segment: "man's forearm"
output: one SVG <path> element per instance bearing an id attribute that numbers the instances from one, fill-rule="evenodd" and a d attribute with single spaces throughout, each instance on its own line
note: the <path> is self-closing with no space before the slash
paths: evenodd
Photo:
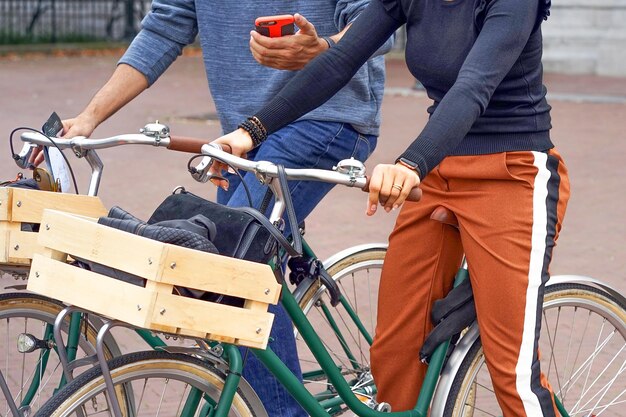
<path id="1" fill-rule="evenodd" d="M 148 82 L 145 76 L 140 72 L 131 66 L 124 64 L 118 65 L 110 79 L 107 82 L 95 95 L 83 111 L 80 116 L 88 118 L 97 126 L 104 121 L 137 96 L 148 87 Z"/>

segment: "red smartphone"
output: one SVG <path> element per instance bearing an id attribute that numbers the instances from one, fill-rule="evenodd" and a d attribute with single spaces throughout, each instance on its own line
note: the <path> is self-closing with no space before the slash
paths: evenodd
<path id="1" fill-rule="evenodd" d="M 268 16 L 260 17 L 255 20 L 255 30 L 262 35 L 270 37 L 279 37 L 287 35 L 293 35 L 295 32 L 294 17 L 291 15 L 277 15 L 275 16 Z"/>

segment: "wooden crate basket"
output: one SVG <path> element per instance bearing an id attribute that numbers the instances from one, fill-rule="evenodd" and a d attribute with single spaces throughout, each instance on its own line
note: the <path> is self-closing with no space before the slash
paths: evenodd
<path id="1" fill-rule="evenodd" d="M 92 217 L 106 216 L 107 211 L 98 197 L 68 194 L 7 187 L 0 187 L 0 267 L 23 267 L 28 268 L 34 253 L 42 250 L 37 244 L 37 233 L 22 230 L 22 224 L 40 224 L 44 208 L 49 208 Z"/>
<path id="2" fill-rule="evenodd" d="M 152 240 L 101 225 L 93 219 L 52 210 L 45 210 L 43 217 L 44 224 L 39 233 L 38 244 L 44 247 L 42 253 L 34 256 L 27 289 L 104 316 L 156 331 L 215 340 L 263 349 L 267 344 L 274 316 L 267 311 L 269 304 L 277 304 L 281 289 L 270 266 L 189 249 Z M 146 279 L 145 287 L 131 284 L 65 263 L 67 255 L 115 268 Z M 185 297 L 174 294 L 174 285 L 243 298 L 246 302 L 242 308 Z"/>

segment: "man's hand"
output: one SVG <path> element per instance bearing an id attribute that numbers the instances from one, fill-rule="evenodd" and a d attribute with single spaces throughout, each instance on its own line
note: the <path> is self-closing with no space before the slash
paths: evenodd
<path id="1" fill-rule="evenodd" d="M 374 169 L 369 184 L 369 193 L 368 204 L 366 214 L 370 216 L 376 212 L 379 202 L 384 208 L 388 212 L 401 206 L 414 188 L 419 186 L 420 179 L 416 171 L 410 169 L 400 164 L 379 164 Z"/>
<path id="2" fill-rule="evenodd" d="M 63 131 L 61 136 L 67 139 L 73 138 L 77 136 L 89 137 L 93 132 L 97 126 L 97 124 L 93 119 L 88 117 L 81 114 L 81 115 L 71 119 L 67 119 L 62 121 L 63 127 Z"/>
<path id="3" fill-rule="evenodd" d="M 301 69 L 311 60 L 328 48 L 328 44 L 322 38 L 318 37 L 316 30 L 313 24 L 299 14 L 295 14 L 294 18 L 299 30 L 296 34 L 282 37 L 272 38 L 261 35 L 255 31 L 251 31 L 250 48 L 253 56 L 260 64 L 277 69 L 286 70 L 297 70 Z"/>
<path id="4" fill-rule="evenodd" d="M 89 137 L 98 125 L 88 117 L 82 114 L 72 119 L 62 120 L 63 129 L 59 136 L 69 139 L 79 136 Z M 38 166 L 44 161 L 44 155 L 40 147 L 34 149 L 30 157 L 29 162 L 34 166 Z"/>

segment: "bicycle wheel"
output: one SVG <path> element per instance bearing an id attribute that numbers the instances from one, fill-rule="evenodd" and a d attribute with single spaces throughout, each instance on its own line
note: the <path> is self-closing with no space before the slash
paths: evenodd
<path id="1" fill-rule="evenodd" d="M 213 414 L 224 385 L 225 374 L 210 364 L 192 356 L 161 351 L 133 352 L 116 358 L 109 362 L 112 377 L 121 405 L 122 415 L 135 417 L 148 416 L 174 416 L 189 417 L 198 416 L 205 417 Z M 82 417 L 93 415 L 113 415 L 108 400 L 105 384 L 100 367 L 95 367 L 84 373 L 66 386 L 41 407 L 36 417 L 58 417 L 76 414 Z M 254 401 L 255 407 L 246 397 L 240 387 L 234 398 L 228 415 L 234 417 L 263 417 L 267 415 L 258 401 Z"/>
<path id="2" fill-rule="evenodd" d="M 540 338 L 541 368 L 569 415 L 583 417 L 595 416 L 614 417 L 624 416 L 623 409 L 626 398 L 626 306 L 607 293 L 587 285 L 572 283 L 564 283 L 547 287 L 543 305 L 542 332 Z M 496 400 L 484 358 L 480 340 L 478 338 L 463 361 L 448 396 L 444 416 L 469 417 L 502 415 Z"/>
<path id="3" fill-rule="evenodd" d="M 327 349 L 346 378 L 355 387 L 373 387 L 370 370 L 369 351 L 376 324 L 377 302 L 380 274 L 386 251 L 384 244 L 375 246 L 365 246 L 344 252 L 326 267 L 327 271 L 337 283 L 345 300 L 335 307 L 331 307 L 329 295 L 325 287 L 318 281 L 314 282 L 303 294 L 299 301 L 299 305 L 320 336 Z M 321 399 L 326 395 L 330 398 L 336 395 L 307 346 L 296 332 L 298 352 L 307 388 Z M 355 314 L 363 325 L 361 330 L 350 312 Z"/>
<path id="4" fill-rule="evenodd" d="M 52 328 L 56 317 L 65 306 L 61 302 L 34 294 L 26 293 L 0 293 L 0 352 L 2 352 L 3 360 L 0 365 L 16 405 L 26 412 L 32 412 L 38 409 L 54 392 L 61 385 L 62 369 L 53 342 Z M 98 330 L 84 320 L 81 326 L 76 359 L 95 354 L 95 342 Z M 39 348 L 29 353 L 20 353 L 17 349 L 18 334 L 29 333 L 42 342 Z M 0 408 L 7 416 L 8 402 L 4 396 L 0 396 Z M 64 338 L 67 342 L 67 332 L 69 328 L 69 315 L 63 328 Z"/>

